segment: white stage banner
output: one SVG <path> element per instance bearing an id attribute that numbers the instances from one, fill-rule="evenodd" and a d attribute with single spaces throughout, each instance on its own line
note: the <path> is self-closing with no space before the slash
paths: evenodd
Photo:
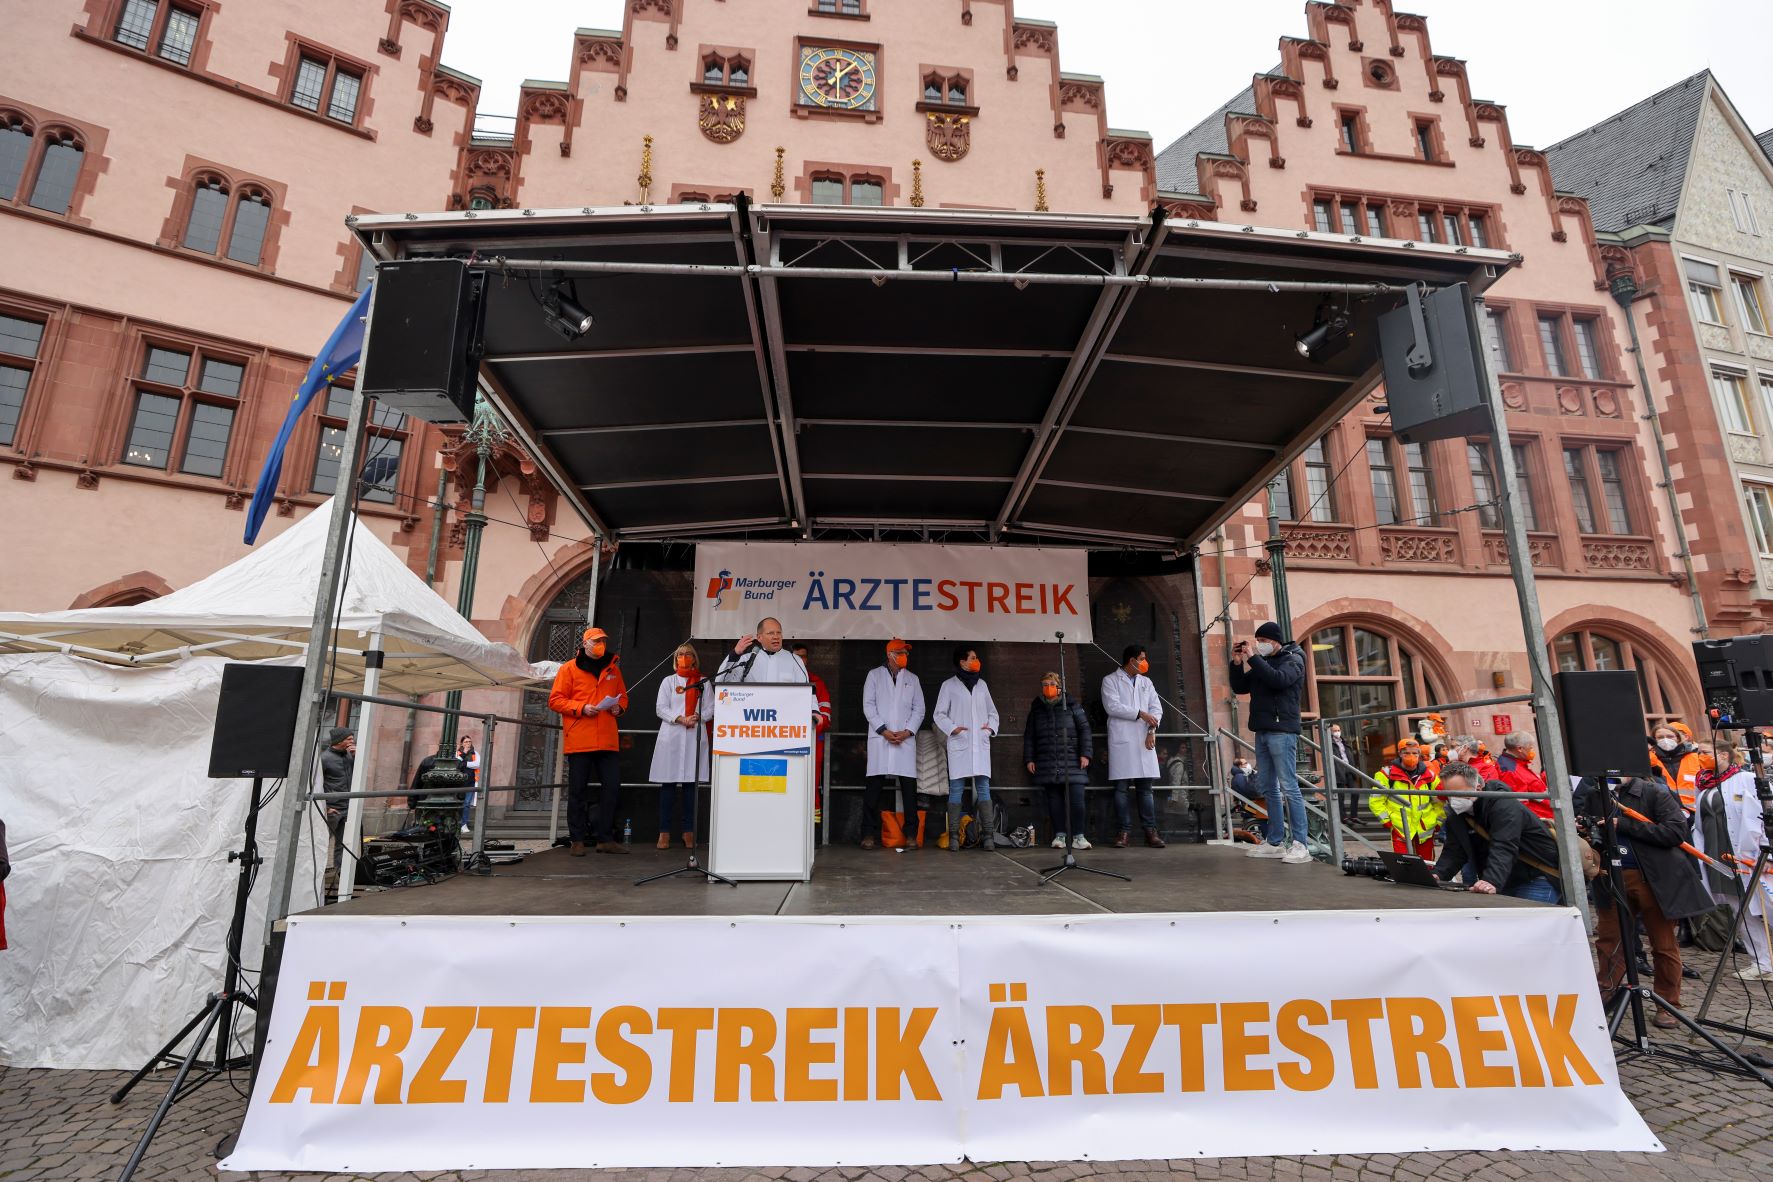
<path id="1" fill-rule="evenodd" d="M 1661 1150 L 1620 1090 L 1580 920 L 1571 909 L 1537 909 L 1001 918 L 732 918 L 298 917 L 290 922 L 266 1051 L 238 1145 L 221 1169 L 340 1172 L 571 1167 L 859 1166 L 963 1161 L 1164 1158 L 1472 1150 Z"/>
<path id="2" fill-rule="evenodd" d="M 701 639 L 730 639 L 750 632 L 760 617 L 775 616 L 790 638 L 860 638 L 969 641 L 1050 642 L 1059 630 L 1070 640 L 1087 643 L 1093 639 L 1088 599 L 1087 551 L 1074 549 L 855 543 L 704 543 L 698 544 L 692 634 Z"/>

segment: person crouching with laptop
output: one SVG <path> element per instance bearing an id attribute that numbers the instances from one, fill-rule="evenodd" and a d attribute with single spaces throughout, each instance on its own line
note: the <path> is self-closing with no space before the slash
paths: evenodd
<path id="1" fill-rule="evenodd" d="M 1466 864 L 1476 867 L 1477 877 L 1469 889 L 1478 894 L 1498 894 L 1545 903 L 1560 903 L 1557 842 L 1551 830 L 1499 781 L 1486 782 L 1471 764 L 1455 762 L 1441 768 L 1439 788 L 1447 791 L 1480 792 L 1484 795 L 1444 798 L 1449 814 L 1445 822 L 1443 849 L 1434 871 L 1442 881 L 1454 881 Z"/>

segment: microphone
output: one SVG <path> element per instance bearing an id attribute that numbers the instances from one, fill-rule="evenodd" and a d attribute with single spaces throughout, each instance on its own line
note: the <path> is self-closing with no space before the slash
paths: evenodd
<path id="1" fill-rule="evenodd" d="M 1063 631 L 1056 631 L 1055 634 L 1056 639 L 1062 641 L 1065 635 Z"/>

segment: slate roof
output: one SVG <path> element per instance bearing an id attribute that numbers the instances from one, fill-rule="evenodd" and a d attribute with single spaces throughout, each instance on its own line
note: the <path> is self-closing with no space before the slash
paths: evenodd
<path id="1" fill-rule="evenodd" d="M 1225 123 L 1226 114 L 1234 112 L 1255 112 L 1253 85 L 1245 88 L 1160 152 L 1155 159 L 1158 188 L 1163 191 L 1193 193 L 1199 185 L 1196 168 L 1196 156 L 1200 153 L 1226 154 L 1228 150 Z"/>
<path id="2" fill-rule="evenodd" d="M 1670 225 L 1674 220 L 1707 86 L 1712 74 L 1704 69 L 1601 122 L 1545 150 L 1557 190 L 1587 198 L 1596 231 L 1619 231 L 1639 224 Z"/>
<path id="3" fill-rule="evenodd" d="M 1773 160 L 1773 128 L 1769 128 L 1768 130 L 1761 133 L 1756 137 L 1757 141 L 1768 156 L 1770 160 Z"/>

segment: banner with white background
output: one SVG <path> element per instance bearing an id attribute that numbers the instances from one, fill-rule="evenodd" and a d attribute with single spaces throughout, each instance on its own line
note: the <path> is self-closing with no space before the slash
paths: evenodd
<path id="1" fill-rule="evenodd" d="M 1662 1148 L 1620 1091 L 1580 919 L 1568 908 L 1444 911 L 983 918 L 735 918 L 298 917 L 291 919 L 266 1049 L 241 1137 L 223 1170 L 354 1172 L 591 1167 L 817 1166 L 1476 1150 L 1656 1150 Z"/>
<path id="2" fill-rule="evenodd" d="M 788 638 L 947 640 L 1051 643 L 1060 630 L 1068 641 L 1087 643 L 1093 639 L 1088 600 L 1087 551 L 1074 549 L 871 543 L 773 543 L 707 542 L 697 545 L 692 633 L 697 639 L 730 639 L 750 633 L 760 617 L 778 618 Z"/>

